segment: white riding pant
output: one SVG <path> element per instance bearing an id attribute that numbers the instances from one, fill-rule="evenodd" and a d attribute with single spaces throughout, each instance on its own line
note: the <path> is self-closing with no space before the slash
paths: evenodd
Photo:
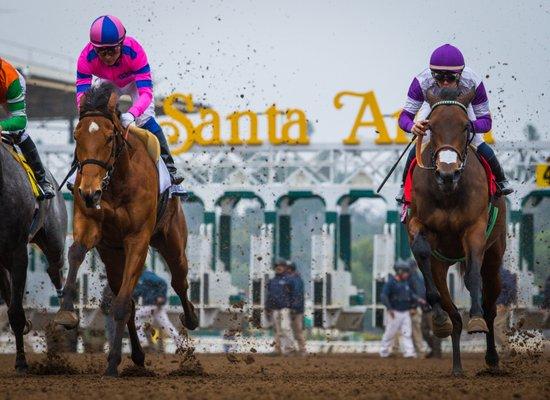
<path id="1" fill-rule="evenodd" d="M 170 320 L 167 314 L 165 307 L 161 306 L 149 305 L 137 307 L 136 314 L 136 322 L 138 335 L 141 345 L 145 346 L 148 344 L 146 332 L 146 324 L 148 323 L 155 327 L 160 328 L 163 332 L 165 336 L 170 336 L 177 347 L 181 340 L 179 333 Z"/>
<path id="2" fill-rule="evenodd" d="M 400 332 L 401 345 L 401 349 L 405 357 L 417 357 L 412 339 L 412 325 L 410 311 L 394 311 L 394 316 L 393 318 L 387 313 L 385 333 L 382 338 L 380 352 L 380 357 L 387 357 L 391 354 L 391 350 L 397 333 Z"/>

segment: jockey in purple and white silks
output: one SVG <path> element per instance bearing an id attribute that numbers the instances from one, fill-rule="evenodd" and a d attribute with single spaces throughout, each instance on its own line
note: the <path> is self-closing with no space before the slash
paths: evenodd
<path id="1" fill-rule="evenodd" d="M 495 176 L 501 193 L 507 195 L 513 192 L 507 181 L 502 168 L 494 152 L 484 140 L 484 133 L 491 131 L 492 121 L 486 89 L 480 77 L 470 68 L 465 66 L 464 58 L 459 49 L 449 44 L 446 44 L 435 49 L 430 58 L 430 66 L 414 78 L 409 88 L 404 108 L 398 120 L 399 127 L 408 133 L 425 134 L 423 141 L 429 141 L 429 125 L 426 119 L 432 110 L 426 100 L 426 91 L 432 86 L 436 85 L 440 87 L 458 87 L 459 84 L 468 88 L 475 87 L 475 96 L 468 108 L 468 115 L 472 123 L 472 129 L 474 136 L 471 143 L 477 151 L 489 164 Z M 403 183 L 415 154 L 415 144 L 409 153 L 403 175 Z M 403 192 L 397 198 L 398 202 L 403 202 Z"/>
<path id="2" fill-rule="evenodd" d="M 134 123 L 138 126 L 148 130 L 154 134 L 159 140 L 161 152 L 161 157 L 169 171 L 172 184 L 180 184 L 184 179 L 177 171 L 162 129 L 155 119 L 153 88 L 150 68 L 145 51 L 136 39 L 126 36 L 126 30 L 120 20 L 116 16 L 106 15 L 98 18 L 92 23 L 90 31 L 90 41 L 84 48 L 79 56 L 77 65 L 76 98 L 78 107 L 83 94 L 92 86 L 106 81 L 112 83 L 117 90 L 119 95 L 127 94 L 132 98 L 132 105 L 126 112 L 121 115 L 121 122 L 124 128 Z"/>

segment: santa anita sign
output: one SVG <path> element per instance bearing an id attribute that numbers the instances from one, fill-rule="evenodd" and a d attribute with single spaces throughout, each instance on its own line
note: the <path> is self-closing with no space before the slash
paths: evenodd
<path id="1" fill-rule="evenodd" d="M 308 145 L 310 141 L 308 134 L 308 124 L 305 112 L 299 109 L 290 109 L 283 111 L 272 105 L 262 112 L 256 112 L 249 110 L 232 112 L 225 117 L 230 127 L 229 135 L 222 137 L 221 128 L 221 117 L 218 112 L 210 108 L 195 109 L 192 95 L 175 93 L 165 99 L 163 105 L 164 112 L 171 119 L 160 122 L 167 132 L 169 141 L 172 146 L 172 153 L 176 155 L 187 151 L 195 145 L 202 146 L 221 146 L 225 145 L 236 146 L 258 146 L 267 142 L 274 146 L 281 145 Z M 341 141 L 346 145 L 359 145 L 361 142 L 358 135 L 360 129 L 370 129 L 375 136 L 374 143 L 382 145 L 393 144 L 404 144 L 410 142 L 407 134 L 398 127 L 394 135 L 390 135 L 386 125 L 385 118 L 381 111 L 374 92 L 363 92 L 343 91 L 336 94 L 333 100 L 334 108 L 339 109 L 345 106 L 344 99 L 353 98 L 360 103 L 353 123 L 347 134 Z M 259 121 L 264 118 L 265 133 L 260 136 Z M 194 121 L 190 118 L 189 113 L 198 113 L 200 121 Z M 401 109 L 389 116 L 393 119 L 399 118 Z M 486 136 L 486 142 L 494 142 L 490 131 Z M 182 104 L 185 109 L 186 114 L 176 107 L 176 103 Z"/>

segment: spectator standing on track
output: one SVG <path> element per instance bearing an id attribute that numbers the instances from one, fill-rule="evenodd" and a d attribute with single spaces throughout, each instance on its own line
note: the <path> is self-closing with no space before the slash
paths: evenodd
<path id="1" fill-rule="evenodd" d="M 396 273 L 394 277 L 390 275 L 382 290 L 381 299 L 387 309 L 386 328 L 382 340 L 380 352 L 380 357 L 388 357 L 391 353 L 392 346 L 398 331 L 401 335 L 403 352 L 405 358 L 415 358 L 416 354 L 412 340 L 411 333 L 412 328 L 410 311 L 417 306 L 418 299 L 411 288 L 408 281 L 410 272 L 409 264 L 402 260 L 398 260 L 394 267 Z"/>
<path id="2" fill-rule="evenodd" d="M 511 272 L 502 265 L 500 269 L 501 290 L 500 294 L 496 301 L 497 313 L 494 322 L 495 341 L 501 347 L 501 352 L 506 356 L 509 352 L 509 340 L 506 333 L 509 329 L 510 325 L 510 311 L 511 307 L 517 300 L 517 275 Z"/>
<path id="3" fill-rule="evenodd" d="M 411 288 L 418 299 L 417 306 L 411 310 L 412 336 L 415 349 L 418 356 L 421 356 L 424 352 L 425 347 L 422 329 L 422 309 L 427 304 L 426 299 L 426 290 L 423 277 L 418 269 L 416 261 L 412 258 L 407 261 L 410 269 L 410 275 L 408 281 Z"/>
<path id="4" fill-rule="evenodd" d="M 290 261 L 288 264 L 288 275 L 290 283 L 291 291 L 290 312 L 291 326 L 294 338 L 296 340 L 298 347 L 298 351 L 300 355 L 306 355 L 306 343 L 304 337 L 304 330 L 303 326 L 304 314 L 304 282 L 294 262 Z"/>
<path id="5" fill-rule="evenodd" d="M 291 328 L 290 307 L 291 303 L 291 286 L 288 271 L 287 261 L 279 259 L 274 263 L 275 276 L 268 281 L 267 286 L 267 292 L 265 308 L 268 316 L 272 320 L 275 333 L 275 354 L 286 354 L 293 350 L 293 345 L 290 332 Z"/>
<path id="6" fill-rule="evenodd" d="M 137 307 L 136 314 L 136 323 L 138 330 L 138 336 L 143 347 L 147 347 L 149 344 L 146 329 L 152 325 L 152 322 L 161 329 L 165 337 L 170 336 L 177 348 L 180 343 L 180 337 L 178 332 L 168 317 L 165 305 L 167 302 L 167 285 L 166 281 L 153 272 L 145 269 L 142 274 L 138 283 L 134 291 L 134 298 L 138 304 L 141 297 L 142 300 L 141 305 Z"/>

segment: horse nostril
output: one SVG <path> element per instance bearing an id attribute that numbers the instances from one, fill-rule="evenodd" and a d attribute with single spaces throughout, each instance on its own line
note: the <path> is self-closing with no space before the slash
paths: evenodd
<path id="1" fill-rule="evenodd" d="M 93 197 L 94 201 L 98 201 L 100 198 L 102 194 L 102 190 L 99 189 L 95 191 Z"/>

